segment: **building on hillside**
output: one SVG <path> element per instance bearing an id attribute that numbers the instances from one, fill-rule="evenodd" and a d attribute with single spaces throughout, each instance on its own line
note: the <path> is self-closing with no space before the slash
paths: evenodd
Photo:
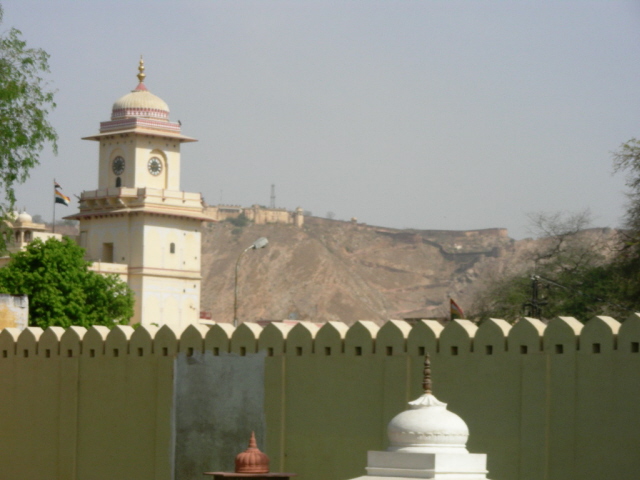
<path id="1" fill-rule="evenodd" d="M 283 208 L 269 208 L 258 205 L 253 205 L 250 207 L 244 207 L 236 205 L 218 205 L 214 206 L 206 206 L 205 213 L 216 221 L 224 221 L 228 219 L 234 219 L 243 215 L 250 221 L 257 225 L 272 224 L 292 224 L 298 227 L 304 226 L 304 210 L 300 207 L 296 208 L 295 211 L 289 211 Z"/>
<path id="2" fill-rule="evenodd" d="M 145 85 L 144 64 L 142 58 L 139 65 L 137 88 L 115 101 L 112 108 L 111 119 L 100 124 L 100 133 L 83 139 L 99 142 L 99 173 L 97 189 L 81 192 L 79 212 L 65 218 L 79 221 L 79 244 L 86 249 L 87 260 L 94 262 L 94 269 L 103 273 L 118 273 L 126 280 L 135 293 L 135 311 L 132 323 L 168 325 L 179 328 L 199 322 L 201 270 L 201 224 L 212 219 L 203 213 L 203 201 L 200 194 L 180 191 L 180 144 L 197 140 L 181 134 L 181 124 L 169 121 L 169 107 L 163 100 L 150 92 Z"/>

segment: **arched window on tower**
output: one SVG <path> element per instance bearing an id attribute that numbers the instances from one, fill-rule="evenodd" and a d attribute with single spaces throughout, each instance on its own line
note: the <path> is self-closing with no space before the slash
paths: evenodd
<path id="1" fill-rule="evenodd" d="M 170 253 L 173 254 L 175 253 L 175 243 L 171 242 L 173 243 L 170 243 Z"/>
<path id="2" fill-rule="evenodd" d="M 121 183 L 122 183 L 121 181 L 121 177 L 117 177 L 116 179 L 115 186 L 116 188 L 120 188 L 122 186 Z"/>

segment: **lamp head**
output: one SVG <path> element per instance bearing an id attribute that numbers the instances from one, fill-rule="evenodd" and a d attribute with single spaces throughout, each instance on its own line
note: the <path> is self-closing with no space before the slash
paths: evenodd
<path id="1" fill-rule="evenodd" d="M 251 247 L 252 248 L 257 250 L 266 247 L 268 244 L 268 239 L 265 237 L 260 237 L 255 241 Z"/>

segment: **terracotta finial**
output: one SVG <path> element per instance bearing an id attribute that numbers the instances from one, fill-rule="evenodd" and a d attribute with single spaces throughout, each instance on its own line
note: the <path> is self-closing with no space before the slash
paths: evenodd
<path id="1" fill-rule="evenodd" d="M 253 433 L 252 431 L 247 450 L 237 455 L 235 461 L 235 472 L 238 473 L 250 474 L 259 473 L 269 473 L 269 457 L 258 449 L 254 431 Z"/>
<path id="2" fill-rule="evenodd" d="M 425 357 L 424 366 L 423 377 L 423 381 L 422 385 L 425 394 L 432 394 L 432 382 L 431 378 L 430 357 L 428 353 Z"/>
<path id="3" fill-rule="evenodd" d="M 257 443 L 254 430 L 253 432 L 252 430 L 251 436 L 249 442 L 248 448 L 251 449 L 257 449 Z"/>
<path id="4" fill-rule="evenodd" d="M 144 65 L 144 61 L 142 55 L 141 55 L 138 68 L 139 72 L 137 76 L 139 80 L 140 83 L 143 83 L 146 76 L 144 72 L 145 68 Z"/>

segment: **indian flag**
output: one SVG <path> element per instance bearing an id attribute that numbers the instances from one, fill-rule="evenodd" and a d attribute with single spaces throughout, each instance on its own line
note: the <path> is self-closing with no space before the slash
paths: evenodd
<path id="1" fill-rule="evenodd" d="M 55 191 L 54 197 L 55 203 L 59 203 L 69 207 L 71 199 L 65 195 L 58 190 L 56 188 Z"/>
<path id="2" fill-rule="evenodd" d="M 464 313 L 463 311 L 457 303 L 451 298 L 450 299 L 450 310 L 451 320 L 458 318 L 459 319 L 464 319 Z"/>

